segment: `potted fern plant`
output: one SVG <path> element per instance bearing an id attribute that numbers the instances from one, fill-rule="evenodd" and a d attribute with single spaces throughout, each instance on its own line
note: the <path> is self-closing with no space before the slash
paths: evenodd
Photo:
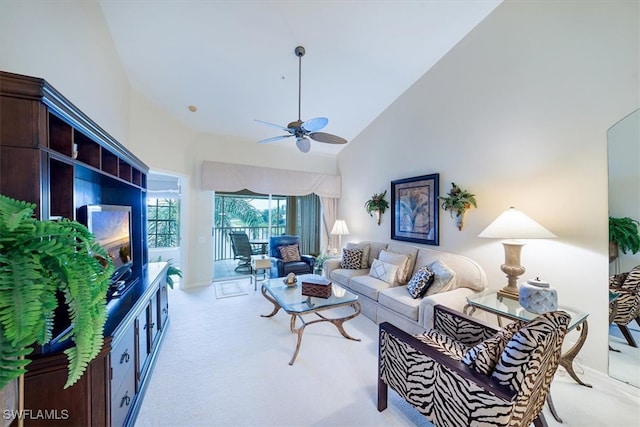
<path id="1" fill-rule="evenodd" d="M 612 262 L 618 258 L 620 252 L 634 254 L 640 252 L 640 240 L 639 221 L 628 217 L 609 217 L 609 261 Z"/>
<path id="2" fill-rule="evenodd" d="M 477 203 L 474 194 L 462 189 L 454 183 L 452 181 L 452 187 L 447 196 L 439 197 L 443 209 L 449 211 L 452 218 L 455 218 L 458 229 L 462 231 L 464 220 L 464 215 L 466 211 L 472 207 L 477 207 Z"/>
<path id="3" fill-rule="evenodd" d="M 387 191 L 386 190 L 380 194 L 374 193 L 371 199 L 365 202 L 365 208 L 368 214 L 372 217 L 374 212 L 376 213 L 377 217 L 377 222 L 379 226 L 381 223 L 381 217 L 384 212 L 389 208 L 389 203 L 385 199 Z"/>
<path id="4" fill-rule="evenodd" d="M 0 390 L 24 375 L 30 362 L 28 357 L 36 344 L 43 345 L 52 339 L 54 312 L 60 303 L 65 305 L 73 326 L 62 340 L 69 340 L 74 344 L 64 351 L 68 359 L 68 377 L 64 388 L 70 387 L 83 375 L 89 363 L 99 352 L 103 345 L 103 331 L 107 316 L 106 297 L 113 265 L 105 250 L 98 245 L 93 236 L 84 225 L 67 219 L 57 220 L 38 220 L 33 216 L 35 205 L 0 195 Z M 59 301 L 58 295 L 64 295 L 64 301 Z M 19 392 L 24 393 L 21 386 Z"/>

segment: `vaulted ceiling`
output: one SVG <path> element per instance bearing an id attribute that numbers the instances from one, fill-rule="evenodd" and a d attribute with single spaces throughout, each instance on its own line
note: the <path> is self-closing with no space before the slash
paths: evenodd
<path id="1" fill-rule="evenodd" d="M 280 130 L 257 123 L 258 119 L 284 126 L 298 118 L 298 59 L 294 53 L 295 46 L 302 45 L 307 50 L 302 62 L 301 120 L 327 116 L 329 123 L 323 131 L 352 140 L 497 6 L 502 0 L 360 1 L 266 1 L 162 0 L 138 1 L 100 0 L 100 6 L 126 73 L 132 86 L 195 131 L 231 137 L 247 144 L 285 133 Z M 312 152 L 336 154 L 343 146 L 312 142 Z M 293 137 L 272 144 L 287 144 L 296 150 Z M 196 106 L 197 112 L 191 112 L 188 106 Z"/>

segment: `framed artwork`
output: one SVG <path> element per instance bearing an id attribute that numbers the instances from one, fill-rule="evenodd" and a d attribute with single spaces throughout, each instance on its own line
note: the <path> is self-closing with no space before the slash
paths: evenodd
<path id="1" fill-rule="evenodd" d="M 439 245 L 439 211 L 438 207 L 439 187 L 439 173 L 391 181 L 391 203 L 393 215 L 393 220 L 391 226 L 391 239 L 433 245 Z"/>

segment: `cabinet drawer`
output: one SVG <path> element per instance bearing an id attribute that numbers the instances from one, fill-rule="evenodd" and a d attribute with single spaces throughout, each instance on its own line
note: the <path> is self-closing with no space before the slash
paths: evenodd
<path id="1" fill-rule="evenodd" d="M 126 376 L 127 376 L 130 371 L 134 376 L 136 371 L 132 368 L 135 364 L 135 331 L 133 323 L 121 338 L 115 345 L 111 351 L 111 390 L 113 391 L 118 389 Z"/>
<path id="2" fill-rule="evenodd" d="M 135 396 L 135 375 L 133 369 L 127 376 L 126 376 L 118 389 L 114 392 L 112 392 L 111 407 L 111 427 L 121 427 L 125 421 L 130 408 L 132 407 Z"/>

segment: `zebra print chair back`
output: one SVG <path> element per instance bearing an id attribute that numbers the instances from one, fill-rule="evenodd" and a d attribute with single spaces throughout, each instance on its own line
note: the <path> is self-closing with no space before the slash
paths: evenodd
<path id="1" fill-rule="evenodd" d="M 570 318 L 566 313 L 558 311 L 544 314 L 528 323 L 517 322 L 499 331 L 463 314 L 442 306 L 436 306 L 433 329 L 420 336 L 412 336 L 387 323 L 380 324 L 378 400 L 378 410 L 386 410 L 388 386 L 392 388 L 437 426 L 513 426 L 546 425 L 542 409 L 559 362 L 562 344 Z"/>
<path id="2" fill-rule="evenodd" d="M 611 322 L 616 324 L 624 336 L 630 346 L 637 347 L 635 340 L 630 332 L 627 325 L 634 320 L 640 325 L 640 264 L 629 272 L 618 275 L 611 276 L 609 282 L 609 290 L 619 295 L 615 302 L 615 313 L 610 313 Z"/>

